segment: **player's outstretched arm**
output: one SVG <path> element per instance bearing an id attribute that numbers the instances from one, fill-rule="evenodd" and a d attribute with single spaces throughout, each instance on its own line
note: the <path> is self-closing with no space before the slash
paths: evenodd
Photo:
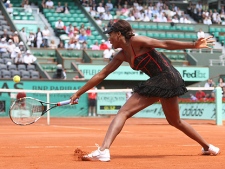
<path id="1" fill-rule="evenodd" d="M 109 64 L 106 65 L 100 72 L 95 75 L 82 87 L 75 93 L 71 96 L 71 104 L 74 104 L 74 101 L 82 95 L 82 94 L 91 89 L 97 85 L 105 79 L 108 75 L 114 71 L 121 65 L 124 60 L 124 58 L 122 53 L 120 50 L 120 52 L 114 55 L 114 57 Z"/>
<path id="2" fill-rule="evenodd" d="M 202 38 L 198 39 L 194 42 L 186 42 L 174 40 L 159 40 L 147 37 L 141 37 L 141 36 L 135 39 L 141 43 L 141 46 L 147 47 L 158 48 L 162 48 L 170 50 L 187 49 L 195 49 L 206 48 L 210 48 L 210 46 L 212 46 L 215 41 L 210 38 L 212 38 L 211 36 L 206 38 Z"/>

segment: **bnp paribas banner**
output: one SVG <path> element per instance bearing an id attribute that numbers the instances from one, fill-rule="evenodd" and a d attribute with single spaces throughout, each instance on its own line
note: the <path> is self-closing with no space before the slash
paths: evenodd
<path id="1" fill-rule="evenodd" d="M 76 90 L 82 87 L 85 83 L 85 82 L 80 81 L 82 82 L 73 81 L 69 82 L 65 81 L 22 81 L 18 83 L 14 83 L 13 81 L 0 81 L 0 88 L 3 89 L 21 89 L 32 90 L 31 94 L 25 91 L 25 92 L 27 96 L 32 97 L 39 99 L 43 101 L 47 101 L 46 93 L 41 93 L 38 91 L 44 91 L 49 90 L 56 91 L 71 90 L 71 93 L 58 93 L 50 94 L 50 102 L 56 103 L 57 102 L 70 99 L 70 98 L 74 92 Z M 75 105 L 71 105 L 59 107 L 56 108 L 51 110 L 51 116 L 57 117 L 82 116 L 86 116 L 88 110 L 87 94 L 85 94 L 80 97 L 79 104 Z M 7 115 L 8 110 L 11 103 L 15 98 L 17 94 L 18 93 L 6 92 L 0 91 L 0 116 L 4 116 Z"/>
<path id="2" fill-rule="evenodd" d="M 140 71 L 136 71 L 131 68 L 128 66 L 120 66 L 118 69 L 113 72 L 108 76 L 107 76 L 106 80 L 145 80 L 149 78 L 146 74 Z M 182 77 L 185 81 L 204 81 L 208 79 L 209 77 L 209 68 L 207 67 L 175 67 L 180 73 Z M 104 65 L 90 65 L 80 64 L 82 65 L 78 65 L 78 67 L 82 72 L 84 75 L 85 79 L 89 79 L 104 68 Z"/>
<path id="3" fill-rule="evenodd" d="M 181 103 L 179 104 L 180 112 L 180 117 L 184 119 L 199 119 L 210 120 L 214 120 L 216 117 L 215 103 L 197 103 L 191 102 L 193 103 Z M 98 114 L 117 114 L 119 110 L 123 105 L 126 101 L 126 94 L 125 92 L 115 93 L 106 93 L 100 92 L 102 93 L 98 93 L 97 98 L 98 96 L 97 105 L 97 110 Z M 156 103 L 144 109 L 137 113 L 134 117 L 151 118 L 165 118 L 165 116 L 163 112 L 162 107 L 160 103 Z M 222 114 L 224 120 L 225 118 L 225 105 L 223 102 L 222 109 Z"/>

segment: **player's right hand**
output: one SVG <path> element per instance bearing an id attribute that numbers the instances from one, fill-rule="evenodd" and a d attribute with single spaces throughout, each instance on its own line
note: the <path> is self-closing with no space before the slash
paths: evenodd
<path id="1" fill-rule="evenodd" d="M 69 103 L 72 104 L 78 104 L 79 96 L 76 95 L 76 93 L 70 97 L 71 102 Z"/>

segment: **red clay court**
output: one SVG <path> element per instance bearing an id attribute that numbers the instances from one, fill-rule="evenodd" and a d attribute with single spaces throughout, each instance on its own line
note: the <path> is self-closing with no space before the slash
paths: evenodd
<path id="1" fill-rule="evenodd" d="M 199 156 L 201 147 L 181 132 L 167 124 L 166 119 L 147 119 L 133 118 L 128 120 L 124 128 L 111 147 L 111 162 L 103 162 L 75 161 L 73 154 L 75 149 L 79 148 L 85 151 L 90 152 L 96 149 L 95 143 L 101 144 L 109 124 L 113 118 L 52 118 L 50 127 L 46 123 L 45 117 L 33 125 L 25 126 L 19 126 L 12 123 L 9 118 L 0 118 L 0 131 L 1 136 L 0 143 L 0 169 L 225 169 L 225 124 L 222 126 L 216 126 L 214 121 L 187 120 L 208 142 L 220 147 L 221 153 L 217 156 Z"/>

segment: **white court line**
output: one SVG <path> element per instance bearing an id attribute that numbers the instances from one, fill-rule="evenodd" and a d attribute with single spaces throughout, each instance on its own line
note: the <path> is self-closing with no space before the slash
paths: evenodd
<path id="1" fill-rule="evenodd" d="M 60 127 L 66 128 L 79 129 L 89 130 L 93 130 L 106 131 L 105 129 L 103 130 L 104 129 L 92 128 L 83 127 L 69 126 L 63 126 L 51 125 L 56 128 L 62 128 Z M 123 131 L 121 132 L 125 132 L 129 133 L 131 131 Z"/>

